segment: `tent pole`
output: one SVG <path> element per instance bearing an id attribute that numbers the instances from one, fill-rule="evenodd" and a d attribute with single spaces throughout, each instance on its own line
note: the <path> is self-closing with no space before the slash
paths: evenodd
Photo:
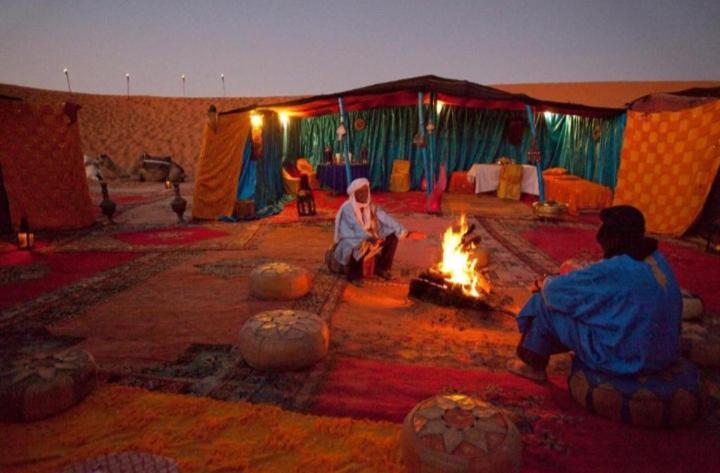
<path id="1" fill-rule="evenodd" d="M 349 125 L 345 123 L 345 117 L 344 102 L 342 97 L 338 97 L 339 110 L 340 116 L 340 123 L 345 125 L 345 134 L 342 138 L 343 150 L 343 158 L 346 172 L 347 186 L 349 186 L 352 181 L 352 177 L 351 168 L 349 161 Z"/>
<path id="2" fill-rule="evenodd" d="M 436 144 L 436 138 L 435 131 L 434 129 L 428 133 L 429 161 L 429 168 L 430 178 L 434 188 L 435 178 L 434 174 L 437 167 Z M 432 123 L 435 128 L 437 127 L 436 106 L 436 94 L 431 91 L 430 97 L 430 101 L 428 114 L 429 116 L 429 123 Z"/>
<path id="3" fill-rule="evenodd" d="M 423 102 L 424 92 L 418 92 L 418 135 L 420 139 L 424 139 L 425 133 Z M 424 172 L 426 180 L 426 192 L 429 197 L 432 190 L 432 183 L 430 175 L 426 150 L 424 146 L 419 145 L 419 152 L 423 160 Z"/>
<path id="4" fill-rule="evenodd" d="M 542 170 L 541 163 L 542 156 L 540 155 L 539 159 L 535 163 L 538 181 L 539 195 L 539 200 L 541 203 L 545 202 L 544 186 Z M 533 111 L 530 105 L 526 105 L 526 110 L 530 126 L 531 133 L 533 138 L 533 142 L 537 147 L 537 132 L 535 126 Z"/>

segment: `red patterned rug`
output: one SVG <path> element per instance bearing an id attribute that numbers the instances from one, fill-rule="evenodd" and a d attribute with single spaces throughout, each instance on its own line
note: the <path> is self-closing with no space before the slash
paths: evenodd
<path id="1" fill-rule="evenodd" d="M 274 223 L 282 223 L 317 220 L 334 219 L 338 209 L 348 198 L 344 195 L 334 195 L 328 192 L 320 190 L 313 191 L 317 215 L 310 217 L 299 217 L 296 204 L 294 200 L 285 205 L 282 211 L 268 220 Z M 390 214 L 425 213 L 426 193 L 415 191 L 401 193 L 377 192 L 372 192 L 372 199 L 374 203 L 381 207 Z"/>
<path id="2" fill-rule="evenodd" d="M 574 403 L 568 393 L 564 377 L 552 377 L 548 385 L 539 385 L 505 373 L 495 373 L 477 369 L 461 369 L 393 363 L 355 358 L 336 358 L 311 408 L 313 414 L 401 422 L 406 414 L 420 401 L 441 392 L 459 392 L 471 393 L 507 410 L 523 434 L 523 471 L 541 472 L 614 471 L 658 472 L 663 471 L 720 471 L 720 456 L 707 454 L 720 448 L 720 437 L 710 431 L 713 427 L 697 425 L 691 429 L 675 430 L 647 430 L 609 421 L 592 415 Z"/>
<path id="3" fill-rule="evenodd" d="M 119 240 L 132 245 L 152 245 L 175 246 L 185 245 L 208 239 L 220 237 L 229 235 L 228 233 L 221 231 L 198 226 L 199 227 L 184 227 L 166 228 L 134 232 L 116 233 L 113 237 Z"/>
<path id="4" fill-rule="evenodd" d="M 140 253 L 122 252 L 83 252 L 61 253 L 44 253 L 21 251 L 3 252 L 0 258 L 0 309 L 5 309 L 13 305 L 34 299 L 42 294 L 73 283 L 124 263 L 138 257 Z"/>

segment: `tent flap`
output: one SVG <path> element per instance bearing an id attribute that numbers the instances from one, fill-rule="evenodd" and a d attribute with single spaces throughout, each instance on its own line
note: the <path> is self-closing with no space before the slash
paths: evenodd
<path id="1" fill-rule="evenodd" d="M 720 99 L 711 103 L 679 111 L 652 113 L 628 112 L 614 204 L 630 204 L 640 209 L 646 217 L 646 227 L 649 232 L 675 236 L 680 236 L 690 227 L 701 211 L 720 164 Z"/>
<path id="2" fill-rule="evenodd" d="M 218 116 L 217 129 L 213 130 L 206 124 L 203 134 L 203 138 L 197 166 L 195 187 L 193 198 L 193 217 L 199 219 L 216 219 L 224 215 L 232 215 L 237 192 L 244 148 L 250 129 L 249 115 L 245 113 L 235 116 Z"/>

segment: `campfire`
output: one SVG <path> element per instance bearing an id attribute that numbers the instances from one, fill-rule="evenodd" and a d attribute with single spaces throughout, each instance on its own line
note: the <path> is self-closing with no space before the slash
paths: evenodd
<path id="1" fill-rule="evenodd" d="M 474 251 L 481 237 L 473 235 L 475 225 L 468 226 L 464 214 L 460 219 L 458 226 L 450 226 L 445 232 L 443 236 L 441 260 L 434 266 L 421 273 L 418 278 L 411 280 L 409 296 L 438 304 L 481 309 L 487 308 L 485 301 L 491 290 L 491 285 L 489 281 L 477 268 L 477 260 L 474 256 Z"/>

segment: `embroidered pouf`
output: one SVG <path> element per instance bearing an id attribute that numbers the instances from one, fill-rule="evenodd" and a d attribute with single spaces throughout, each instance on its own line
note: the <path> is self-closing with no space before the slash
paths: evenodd
<path id="1" fill-rule="evenodd" d="M 312 366 L 326 355 L 329 343 L 329 329 L 326 323 L 318 316 L 309 312 L 289 310 L 273 310 L 257 314 L 250 318 L 241 328 L 239 340 L 239 349 L 246 363 L 256 369 L 277 371 L 296 370 Z"/>
<path id="2" fill-rule="evenodd" d="M 76 348 L 54 353 L 34 353 L 12 360 L 0 368 L 0 421 L 33 421 L 46 418 L 65 410 L 77 404 L 94 389 L 96 382 L 96 363 L 89 353 Z"/>
<path id="3" fill-rule="evenodd" d="M 651 375 L 631 376 L 613 376 L 591 370 L 575 358 L 572 363 L 571 372 L 568 382 L 571 395 L 579 404 L 598 415 L 610 419 L 647 427 L 676 426 L 692 423 L 699 415 L 702 404 L 702 389 L 699 370 L 687 360 L 681 359 L 672 366 L 660 372 Z"/>
<path id="4" fill-rule="evenodd" d="M 720 367 L 720 328 L 714 325 L 705 326 L 698 323 L 693 323 L 687 322 L 682 324 L 681 339 L 681 348 L 683 355 L 693 362 L 704 367 L 711 367 L 715 368 Z"/>
<path id="5" fill-rule="evenodd" d="M 175 461 L 169 458 L 143 452 L 131 451 L 126 452 L 106 454 L 68 466 L 61 473 L 179 473 L 180 471 Z"/>
<path id="6" fill-rule="evenodd" d="M 694 320 L 701 319 L 704 312 L 702 300 L 697 296 L 684 289 L 681 289 L 682 301 L 682 320 Z"/>
<path id="7" fill-rule="evenodd" d="M 401 434 L 401 447 L 406 470 L 410 472 L 480 472 L 487 473 L 516 472 L 520 471 L 522 446 L 519 431 L 503 412 L 486 402 L 463 394 L 446 394 L 436 396 L 421 402 L 407 415 L 403 423 Z"/>
<path id="8" fill-rule="evenodd" d="M 310 274 L 306 269 L 283 262 L 272 262 L 257 267 L 251 272 L 250 279 L 250 290 L 251 294 L 259 299 L 266 300 L 288 300 L 300 298 L 307 294 L 311 288 L 311 279 Z"/>

